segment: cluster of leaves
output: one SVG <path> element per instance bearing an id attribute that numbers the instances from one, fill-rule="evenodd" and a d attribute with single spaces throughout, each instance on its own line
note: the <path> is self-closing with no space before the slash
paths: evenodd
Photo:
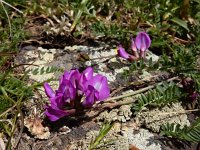
<path id="1" fill-rule="evenodd" d="M 16 51 L 19 45 L 19 42 L 26 38 L 28 36 L 25 31 L 24 33 L 23 25 L 25 21 L 21 14 L 20 14 L 17 12 L 13 12 L 13 9 L 3 3 L 1 3 L 0 8 L 0 16 L 1 14 L 0 23 L 1 24 L 0 31 L 0 42 L 1 46 L 0 48 L 0 52 L 4 51 L 5 52 L 11 52 Z M 17 6 L 23 5 L 25 1 L 7 1 L 10 5 Z M 1 58 L 0 60 L 1 62 Z"/>
<path id="2" fill-rule="evenodd" d="M 166 82 L 161 85 L 157 85 L 155 89 L 151 90 L 150 90 L 145 94 L 140 94 L 140 97 L 139 95 L 137 103 L 133 105 L 132 109 L 137 112 L 142 110 L 143 108 L 151 106 L 156 107 L 160 107 L 160 106 L 174 102 L 177 102 L 180 98 L 184 96 L 182 93 L 180 88 L 173 82 L 167 83 Z"/>
<path id="3" fill-rule="evenodd" d="M 88 33 L 88 29 L 93 33 L 95 37 L 99 36 L 109 38 L 109 37 L 114 38 L 125 41 L 129 39 L 128 37 L 132 34 L 136 34 L 138 28 L 143 28 L 147 30 L 151 35 L 154 39 L 154 46 L 160 46 L 167 47 L 167 43 L 171 43 L 171 40 L 174 35 L 186 37 L 187 32 L 191 30 L 187 23 L 178 17 L 180 13 L 183 9 L 183 2 L 180 0 L 176 1 L 168 0 L 163 0 L 149 1 L 143 0 L 139 2 L 135 0 L 108 0 L 110 1 L 100 0 L 95 1 L 87 0 L 74 0 L 64 1 L 62 0 L 43 2 L 35 0 L 30 3 L 28 2 L 27 14 L 41 14 L 45 15 L 53 20 L 61 18 L 61 16 L 67 16 L 69 23 L 73 23 L 69 31 L 83 34 L 84 33 Z M 184 16 L 191 14 L 195 17 L 198 17 L 198 12 L 192 11 L 190 12 L 185 12 Z M 195 10 L 197 9 L 197 1 L 192 1 L 191 7 Z M 188 5 L 186 9 L 188 9 Z"/>
<path id="4" fill-rule="evenodd" d="M 162 56 L 158 63 L 160 64 L 160 70 L 165 70 L 174 74 L 177 74 L 184 73 L 196 70 L 197 58 L 198 56 L 196 52 L 192 49 L 186 48 L 179 46 L 177 46 L 177 48 L 172 50 L 172 52 L 171 56 L 168 56 L 165 52 Z"/>
<path id="5" fill-rule="evenodd" d="M 177 138 L 183 140 L 193 142 L 199 142 L 200 140 L 200 118 L 198 118 L 190 127 L 186 126 L 185 125 L 182 129 L 179 124 L 175 125 L 177 124 L 169 124 L 163 125 L 161 131 L 162 129 L 161 134 L 161 135 L 165 135 L 171 137 Z"/>
<path id="6" fill-rule="evenodd" d="M 148 62 L 143 60 L 132 62 L 129 67 L 129 69 L 124 70 L 124 72 L 122 74 L 123 77 L 127 77 L 134 74 L 135 73 L 140 73 L 144 70 L 151 71 L 161 70 L 159 71 L 168 71 L 166 72 L 173 74 L 171 75 L 186 76 L 193 76 L 193 79 L 196 80 L 194 76 L 198 75 L 199 72 L 197 58 L 198 60 L 199 52 L 198 45 L 195 45 L 186 47 L 178 45 L 174 45 L 173 48 L 175 49 L 171 49 L 171 53 L 169 54 L 168 54 L 164 52 L 163 53 L 157 62 L 153 62 L 151 57 L 148 61 Z"/>
<path id="7" fill-rule="evenodd" d="M 57 67 L 53 66 L 48 66 L 50 67 L 44 67 L 38 68 L 38 67 L 34 69 L 30 69 L 26 71 L 26 74 L 29 74 L 30 73 L 34 75 L 39 75 L 53 73 L 61 71 L 60 72 L 62 71 L 63 73 L 63 69 L 61 69 Z"/>
<path id="8" fill-rule="evenodd" d="M 1 122 L 0 126 L 2 127 L 0 128 L 1 132 L 3 132 L 7 133 L 10 137 L 13 131 L 14 133 L 13 129 L 15 129 L 16 121 L 16 119 L 21 110 L 21 107 L 24 101 L 28 100 L 28 99 L 32 94 L 32 88 L 28 86 L 27 85 L 23 80 L 23 76 L 20 80 L 19 78 L 7 73 L 5 74 L 1 74 L 0 77 L 0 102 L 1 100 L 0 107 L 0 117 L 1 119 L 6 121 L 7 122 L 13 122 L 10 124 L 6 124 L 5 122 Z M 11 125 L 12 127 L 9 126 Z"/>
<path id="9" fill-rule="evenodd" d="M 152 58 L 150 58 L 148 62 L 146 62 L 142 59 L 139 61 L 134 61 L 130 64 L 129 68 L 124 70 L 122 74 L 122 77 L 126 78 L 127 77 L 137 72 L 140 73 L 142 73 L 143 70 L 151 71 L 156 70 L 159 68 L 160 64 L 161 63 L 156 62 L 155 64 L 152 60 Z"/>

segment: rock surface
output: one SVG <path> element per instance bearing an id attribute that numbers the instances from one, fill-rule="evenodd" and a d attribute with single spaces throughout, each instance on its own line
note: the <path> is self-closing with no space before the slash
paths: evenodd
<path id="1" fill-rule="evenodd" d="M 191 125 L 188 119 L 186 114 L 184 114 L 185 111 L 181 105 L 181 103 L 174 103 L 170 106 L 165 106 L 160 109 L 158 108 L 151 110 L 146 110 L 145 112 L 143 111 L 138 114 L 136 118 L 137 122 L 143 124 L 149 129 L 150 129 L 155 132 L 159 132 L 161 126 L 166 124 L 168 123 L 172 124 L 170 123 L 180 124 L 181 126 L 182 127 Z"/>
<path id="2" fill-rule="evenodd" d="M 162 144 L 155 140 L 155 136 L 147 130 L 140 127 L 140 125 L 144 125 L 149 129 L 155 132 L 159 131 L 161 125 L 167 123 L 179 123 L 183 125 L 190 125 L 186 115 L 175 116 L 170 112 L 177 111 L 183 111 L 182 105 L 178 103 L 171 106 L 173 107 L 166 106 L 161 109 L 149 110 L 148 111 L 139 113 L 136 117 L 135 122 L 131 110 L 131 105 L 124 105 L 118 108 L 103 111 L 99 116 L 94 119 L 98 123 L 90 122 L 92 120 L 75 122 L 75 120 L 70 122 L 74 126 L 67 128 L 70 132 L 64 132 L 65 134 L 60 133 L 59 130 L 55 130 L 47 141 L 43 141 L 44 149 L 59 149 L 80 150 L 88 149 L 90 142 L 99 134 L 99 124 L 101 125 L 103 121 L 116 122 L 113 128 L 109 133 L 104 140 L 104 142 L 109 140 L 113 141 L 106 144 L 101 143 L 102 148 L 112 150 L 128 150 L 130 145 L 135 146 L 141 150 L 162 150 Z M 124 70 L 128 70 L 127 62 L 119 57 L 115 57 L 116 53 L 116 49 L 105 43 L 100 43 L 97 47 L 93 46 L 81 46 L 83 45 L 66 46 L 63 50 L 59 49 L 45 49 L 41 47 L 36 48 L 34 47 L 27 47 L 22 49 L 15 61 L 16 64 L 25 63 L 34 64 L 24 68 L 24 70 L 29 72 L 30 79 L 39 82 L 43 82 L 52 78 L 58 79 L 62 73 L 62 70 L 69 70 L 76 67 L 82 70 L 87 66 L 93 66 L 96 73 L 99 73 L 107 77 L 110 85 L 111 89 L 118 89 L 122 84 L 126 86 L 129 80 L 123 79 L 121 75 Z M 40 88 L 39 92 L 39 96 L 34 96 L 30 105 L 32 109 L 41 108 L 39 112 L 44 111 L 43 105 L 49 101 L 44 92 L 44 88 Z M 25 142 L 29 137 L 31 142 L 28 144 L 21 141 L 21 150 L 22 150 L 23 143 L 28 150 L 32 145 L 32 149 L 40 149 L 40 142 L 34 143 L 36 139 L 30 138 L 28 135 L 24 136 Z M 152 74 L 144 70 L 142 74 L 130 76 L 131 81 L 134 80 L 150 78 Z M 153 61 L 157 61 L 159 57 L 148 51 L 148 59 L 152 58 Z M 51 81 L 50 84 L 54 89 L 57 89 L 58 81 Z M 136 86 L 134 88 L 128 89 L 124 93 L 135 90 Z M 54 68 L 54 70 L 50 71 L 46 68 Z M 168 115 L 162 115 L 162 113 L 168 113 Z M 66 123 L 62 122 L 66 129 Z M 38 102 L 42 100 L 42 104 Z M 64 128 L 62 125 L 60 129 Z M 131 99 L 131 97 L 125 99 Z"/>

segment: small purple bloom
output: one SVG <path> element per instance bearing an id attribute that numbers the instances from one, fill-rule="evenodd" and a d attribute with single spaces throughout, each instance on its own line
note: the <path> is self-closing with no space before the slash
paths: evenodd
<path id="1" fill-rule="evenodd" d="M 133 54 L 133 55 L 130 54 L 126 52 L 124 48 L 120 44 L 118 47 L 118 55 L 121 57 L 130 61 L 137 60 L 139 58 L 144 58 L 145 56 L 145 51 L 149 48 L 151 44 L 151 40 L 148 34 L 144 32 L 139 32 L 135 39 L 135 41 L 131 36 L 131 47 Z M 140 56 L 138 53 L 139 50 Z"/>
<path id="2" fill-rule="evenodd" d="M 122 46 L 123 45 L 119 45 L 118 48 L 118 55 L 123 58 L 128 59 L 130 58 L 130 54 L 128 54 Z"/>
<path id="3" fill-rule="evenodd" d="M 137 48 L 135 44 L 135 42 L 131 36 L 131 48 L 133 52 L 133 55 L 137 58 L 139 58 L 138 51 L 137 53 Z"/>
<path id="4" fill-rule="evenodd" d="M 98 75 L 94 76 L 91 80 L 90 79 L 87 83 L 86 98 L 84 102 L 83 103 L 84 106 L 91 106 L 97 101 L 102 101 L 109 97 L 110 93 L 110 91 L 106 77 L 105 77 L 101 75 Z"/>
<path id="5" fill-rule="evenodd" d="M 86 82 L 91 79 L 93 78 L 93 68 L 91 67 L 89 67 L 83 71 L 80 77 L 79 83 L 78 85 L 79 91 L 80 89 L 83 93 L 85 90 L 86 86 Z"/>
<path id="6" fill-rule="evenodd" d="M 189 99 L 193 102 L 197 100 L 200 95 L 198 94 L 200 93 L 194 92 L 193 94 L 189 96 Z"/>
<path id="7" fill-rule="evenodd" d="M 138 50 L 144 51 L 148 49 L 150 47 L 151 41 L 151 40 L 148 34 L 144 32 L 138 32 L 140 33 L 136 36 L 135 43 L 135 44 Z"/>
<path id="8" fill-rule="evenodd" d="M 140 57 L 143 58 L 145 57 L 145 52 L 150 46 L 151 42 L 150 38 L 148 34 L 144 32 L 140 32 L 136 37 L 135 42 L 136 46 L 138 49 L 139 51 L 140 49 Z"/>

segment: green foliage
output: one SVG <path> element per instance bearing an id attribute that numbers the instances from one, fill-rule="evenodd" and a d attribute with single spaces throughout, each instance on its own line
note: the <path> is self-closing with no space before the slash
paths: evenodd
<path id="1" fill-rule="evenodd" d="M 5 133 L 6 134 L 11 138 L 15 130 L 14 131 L 17 121 L 18 115 L 21 111 L 21 107 L 25 101 L 26 101 L 33 95 L 31 86 L 28 86 L 26 82 L 24 80 L 27 78 L 24 76 L 15 76 L 10 72 L 11 70 L 4 73 L 3 72 L 0 76 L 0 121 L 1 119 L 0 126 L 0 131 Z"/>
<path id="2" fill-rule="evenodd" d="M 165 105 L 174 102 L 178 101 L 183 95 L 180 89 L 175 83 L 171 82 L 172 83 L 163 83 L 163 85 L 157 85 L 155 89 L 151 90 L 150 90 L 145 94 L 143 94 L 143 93 L 139 95 L 138 100 L 133 106 L 132 109 L 137 112 L 142 110 L 144 108 L 148 106 L 159 107 L 163 105 Z"/>
<path id="3" fill-rule="evenodd" d="M 159 62 L 153 62 L 151 58 L 148 62 L 143 60 L 135 61 L 131 63 L 128 70 L 124 70 L 123 75 L 125 77 L 126 77 L 133 74 L 135 71 L 140 72 L 143 70 L 151 71 L 156 70 L 166 71 L 172 74 L 178 75 L 185 74 L 192 74 L 195 72 L 197 73 L 198 68 L 197 67 L 197 60 L 198 56 L 196 48 L 191 47 L 191 48 L 181 46 L 177 45 L 174 45 L 172 50 L 172 48 L 170 48 L 172 53 L 168 54 L 165 52 L 161 55 L 158 61 Z"/>
<path id="4" fill-rule="evenodd" d="M 188 27 L 186 22 L 178 18 L 174 18 L 170 20 L 172 21 L 180 26 L 184 28 L 188 31 L 190 31 Z"/>
<path id="5" fill-rule="evenodd" d="M 122 74 L 123 77 L 127 77 L 131 75 L 135 72 L 141 73 L 143 69 L 144 70 L 150 71 L 155 70 L 157 70 L 159 67 L 159 63 L 155 63 L 151 60 L 153 59 L 151 57 L 150 60 L 147 62 L 145 62 L 142 58 L 140 61 L 136 61 L 132 62 L 130 66 L 129 65 L 129 69 L 125 69 Z"/>
<path id="6" fill-rule="evenodd" d="M 52 73 L 59 72 L 59 71 L 63 72 L 63 69 L 61 69 L 57 67 L 53 66 L 48 66 L 50 67 L 43 67 L 39 68 L 39 67 L 34 69 L 28 70 L 27 69 L 26 74 L 31 73 L 34 75 L 39 75 Z"/>
<path id="7" fill-rule="evenodd" d="M 165 135 L 171 137 L 178 138 L 178 139 L 187 141 L 192 142 L 200 142 L 200 118 L 199 118 L 189 127 L 185 126 L 182 128 L 180 128 L 180 124 L 171 124 L 163 125 L 161 129 L 162 131 L 161 130 L 161 135 Z"/>
<path id="8" fill-rule="evenodd" d="M 196 52 L 195 54 L 192 49 L 185 48 L 183 47 L 177 46 L 175 50 L 174 48 L 170 57 L 165 53 L 162 55 L 160 61 L 159 59 L 160 68 L 161 66 L 160 70 L 164 70 L 168 71 L 172 73 L 180 74 L 181 73 L 185 73 L 192 70 L 195 70 L 196 66 L 196 62 L 197 58 Z"/>
<path id="9" fill-rule="evenodd" d="M 90 142 L 89 150 L 92 150 L 97 148 L 101 143 L 101 142 L 105 136 L 106 136 L 113 126 L 113 123 L 111 124 L 107 122 L 108 123 L 104 123 L 100 130 L 98 135 L 95 139 Z"/>
<path id="10" fill-rule="evenodd" d="M 18 44 L 23 40 L 28 37 L 27 33 L 23 31 L 23 27 L 22 26 L 24 23 L 24 19 L 22 18 L 16 18 L 12 20 L 11 25 L 12 36 L 11 39 L 9 38 L 10 34 L 9 28 L 7 28 L 7 26 L 4 28 L 0 27 L 0 40 L 2 43 L 1 42 L 0 52 L 5 51 L 3 52 L 16 51 L 18 50 Z"/>
<path id="11" fill-rule="evenodd" d="M 102 22 L 103 21 L 99 21 L 97 22 L 92 24 L 91 27 L 92 30 L 94 35 L 97 36 L 103 37 L 116 39 L 123 40 L 125 37 L 125 40 L 128 36 L 127 37 L 128 32 L 127 30 L 118 25 L 114 24 L 109 24 L 107 25 Z"/>
<path id="12" fill-rule="evenodd" d="M 20 80 L 13 76 L 8 75 L 4 78 L 3 74 L 2 76 L 1 74 L 0 79 L 1 80 L 0 89 L 1 101 L 5 100 L 4 101 L 3 103 L 0 103 L 0 113 L 3 113 L 7 108 L 12 106 L 16 103 L 19 103 L 21 105 L 20 103 L 22 102 L 32 95 L 32 89 L 28 86 L 27 85 L 23 80 Z"/>

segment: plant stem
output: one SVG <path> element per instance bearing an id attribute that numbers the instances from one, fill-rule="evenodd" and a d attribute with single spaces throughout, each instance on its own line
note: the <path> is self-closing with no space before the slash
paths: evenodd
<path id="1" fill-rule="evenodd" d="M 200 109 L 195 109 L 191 110 L 187 110 L 174 112 L 167 112 L 159 113 L 159 115 L 163 115 L 174 114 L 182 114 L 194 112 L 200 111 Z"/>
<path id="2" fill-rule="evenodd" d="M 1 117 L 11 111 L 15 108 L 17 104 L 16 103 L 11 107 L 7 109 L 7 110 L 0 114 L 0 118 Z"/>
<path id="3" fill-rule="evenodd" d="M 2 0 L 0 0 L 0 2 L 1 2 L 12 8 L 22 14 L 23 14 L 23 12 L 13 6 L 6 2 Z"/>
<path id="4" fill-rule="evenodd" d="M 112 108 L 123 105 L 127 105 L 135 102 L 137 100 L 133 98 L 133 99 L 120 102 L 108 103 L 111 101 L 121 99 L 127 97 L 133 96 L 137 94 L 141 93 L 156 87 L 158 85 L 162 85 L 163 83 L 164 82 L 160 82 L 160 83 L 153 85 L 140 89 L 136 91 L 134 91 L 129 93 L 114 97 L 108 99 L 103 103 L 101 107 L 104 108 Z M 167 82 L 174 81 L 172 80 L 176 80 L 179 78 L 177 77 L 173 77 L 169 79 L 168 78 Z"/>
<path id="5" fill-rule="evenodd" d="M 110 98 L 105 101 L 105 103 L 111 101 L 121 99 L 123 98 L 132 96 L 146 91 L 156 87 L 158 85 L 162 85 L 163 83 L 164 82 L 160 82 L 160 83 L 146 87 L 138 90 L 137 91 L 133 91 L 129 93 L 114 97 Z M 169 79 L 166 81 L 168 82 L 178 79 L 178 77 L 174 77 Z"/>
<path id="6" fill-rule="evenodd" d="M 2 7 L 5 13 L 8 20 L 9 28 L 10 32 L 10 36 L 11 40 L 13 39 L 12 32 L 12 28 L 9 16 L 7 12 L 6 7 L 5 9 L 3 2 L 5 1 L 0 0 Z"/>

